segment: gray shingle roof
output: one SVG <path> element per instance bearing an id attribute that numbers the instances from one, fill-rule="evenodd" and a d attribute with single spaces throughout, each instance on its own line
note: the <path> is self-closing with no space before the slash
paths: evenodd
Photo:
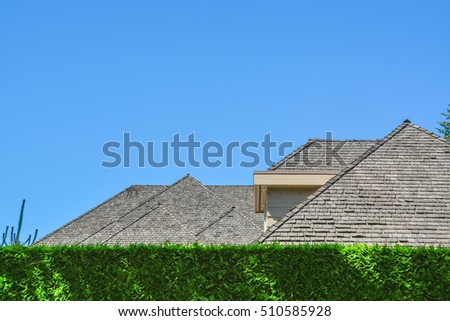
<path id="1" fill-rule="evenodd" d="M 207 189 L 224 201 L 234 205 L 241 213 L 247 213 L 247 218 L 249 218 L 252 222 L 258 226 L 264 226 L 264 215 L 254 212 L 253 196 L 254 192 L 253 186 L 224 185 L 206 185 Z"/>
<path id="2" fill-rule="evenodd" d="M 336 173 L 347 166 L 371 147 L 375 145 L 380 140 L 337 140 L 311 139 L 308 142 L 301 146 L 283 159 L 268 169 L 270 171 L 323 171 Z"/>
<path id="3" fill-rule="evenodd" d="M 408 122 L 404 122 L 384 139 L 373 146 L 306 200 L 294 208 L 284 217 L 272 226 L 258 241 L 263 242 L 276 242 L 289 244 L 304 243 L 357 243 L 402 244 L 414 246 L 423 245 L 435 245 L 450 246 L 450 143 L 438 136 Z"/>
<path id="4" fill-rule="evenodd" d="M 169 186 L 131 186 L 100 205 L 38 241 L 38 244 L 54 245 L 59 244 L 155 244 L 168 242 L 176 244 L 185 244 L 197 242 L 201 244 L 246 244 L 254 242 L 263 232 L 263 217 L 253 212 L 252 206 L 253 192 L 253 186 L 204 186 L 189 175 Z"/>
<path id="5" fill-rule="evenodd" d="M 107 244 L 158 243 L 243 244 L 252 243 L 259 238 L 259 242 L 300 243 L 374 243 L 415 245 L 437 245 L 450 246 L 450 142 L 406 121 L 381 141 L 333 141 L 329 147 L 334 150 L 337 146 L 344 164 L 335 157 L 327 164 L 325 140 L 311 140 L 268 170 L 333 171 L 339 173 L 305 201 L 291 210 L 262 236 L 263 216 L 253 213 L 253 186 L 204 186 L 189 175 L 169 186 L 133 185 L 38 241 L 38 244 Z M 325 163 L 312 165 L 304 160 L 314 163 L 325 158 Z"/>

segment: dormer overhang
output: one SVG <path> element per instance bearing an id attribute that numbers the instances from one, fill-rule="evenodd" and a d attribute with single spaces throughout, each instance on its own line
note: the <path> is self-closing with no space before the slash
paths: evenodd
<path id="1" fill-rule="evenodd" d="M 256 213 L 264 213 L 266 204 L 267 192 L 270 187 L 282 187 L 291 188 L 295 187 L 302 188 L 318 188 L 326 183 L 330 179 L 336 175 L 339 171 L 311 171 L 303 170 L 301 171 L 288 170 L 284 171 L 255 171 L 253 175 L 254 181 L 254 209 Z"/>

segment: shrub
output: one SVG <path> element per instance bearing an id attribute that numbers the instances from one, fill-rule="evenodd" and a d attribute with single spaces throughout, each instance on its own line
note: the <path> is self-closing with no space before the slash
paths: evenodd
<path id="1" fill-rule="evenodd" d="M 135 245 L 130 247 L 81 246 L 45 247 L 41 246 L 23 247 L 5 247 L 0 249 L 0 300 L 7 300 L 314 300 L 450 300 L 450 248 L 415 248 L 401 247 L 321 245 L 282 246 L 276 245 L 221 246 Z"/>

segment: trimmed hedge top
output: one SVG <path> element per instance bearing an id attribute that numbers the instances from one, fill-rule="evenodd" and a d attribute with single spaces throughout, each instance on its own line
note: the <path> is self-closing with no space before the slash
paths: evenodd
<path id="1" fill-rule="evenodd" d="M 450 248 L 415 248 L 403 247 L 320 245 L 281 246 L 277 245 L 220 246 L 135 245 L 127 247 L 85 246 L 45 247 L 41 246 L 0 248 L 0 300 L 7 300 L 314 300 L 450 300 Z"/>

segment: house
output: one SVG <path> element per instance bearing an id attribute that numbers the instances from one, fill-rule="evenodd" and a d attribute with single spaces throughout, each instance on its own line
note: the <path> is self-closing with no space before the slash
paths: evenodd
<path id="1" fill-rule="evenodd" d="M 381 140 L 326 140 L 312 139 L 266 171 L 254 172 L 254 186 L 205 186 L 189 175 L 169 186 L 132 186 L 79 217 L 41 239 L 37 244 L 87 244 L 176 243 L 224 244 L 273 243 L 290 244 L 313 243 L 351 243 L 450 246 L 450 143 L 434 134 L 406 121 Z"/>

